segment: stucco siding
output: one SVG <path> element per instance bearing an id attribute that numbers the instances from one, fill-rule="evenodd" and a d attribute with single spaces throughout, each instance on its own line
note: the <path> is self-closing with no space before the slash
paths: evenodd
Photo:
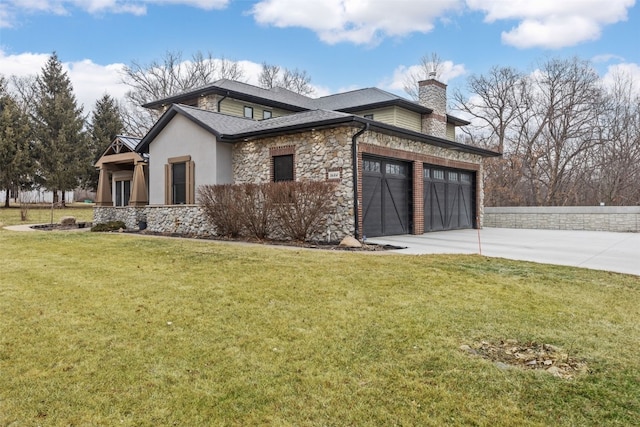
<path id="1" fill-rule="evenodd" d="M 180 115 L 176 115 L 165 128 L 152 142 L 149 146 L 149 204 L 153 205 L 164 204 L 165 199 L 164 190 L 165 181 L 164 172 L 164 166 L 170 158 L 190 155 L 195 164 L 195 182 L 196 190 L 199 185 L 217 183 L 218 175 L 217 146 L 215 136 L 206 131 L 188 119 Z"/>
<path id="2" fill-rule="evenodd" d="M 216 184 L 226 184 L 233 183 L 233 176 L 232 153 L 233 145 L 228 143 L 216 142 Z M 196 182 L 196 190 L 198 185 Z"/>

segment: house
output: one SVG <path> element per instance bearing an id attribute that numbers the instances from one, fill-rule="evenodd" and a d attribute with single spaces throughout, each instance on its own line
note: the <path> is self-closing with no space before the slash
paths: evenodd
<path id="1" fill-rule="evenodd" d="M 200 185 L 288 180 L 317 180 L 334 182 L 336 210 L 322 239 L 336 241 L 347 235 L 366 237 L 480 227 L 483 207 L 482 163 L 484 158 L 501 154 L 455 141 L 455 129 L 470 123 L 446 113 L 446 85 L 432 78 L 419 83 L 419 102 L 414 102 L 376 88 L 368 88 L 317 98 L 310 98 L 281 88 L 265 89 L 232 80 L 220 80 L 200 88 L 146 104 L 146 108 L 159 110 L 163 114 L 149 132 L 140 140 L 118 137 L 96 165 L 101 171 L 94 221 L 121 219 L 134 228 L 139 220 L 144 220 L 152 231 L 207 233 L 209 228 L 197 203 L 197 190 Z"/>

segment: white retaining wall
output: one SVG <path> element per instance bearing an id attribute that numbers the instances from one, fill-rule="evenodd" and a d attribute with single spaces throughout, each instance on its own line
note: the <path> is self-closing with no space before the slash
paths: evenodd
<path id="1" fill-rule="evenodd" d="M 483 227 L 510 228 L 537 229 L 572 230 L 627 232 L 640 232 L 640 206 L 582 206 L 578 207 L 485 207 Z"/>

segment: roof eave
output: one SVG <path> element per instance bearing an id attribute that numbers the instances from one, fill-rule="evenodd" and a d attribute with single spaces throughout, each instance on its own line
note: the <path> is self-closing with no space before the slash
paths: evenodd
<path id="1" fill-rule="evenodd" d="M 136 147 L 136 152 L 142 153 L 143 152 L 147 152 L 149 145 L 175 116 L 176 114 L 180 114 L 204 129 L 213 134 L 218 138 L 223 137 L 219 132 L 175 104 L 172 105 L 161 117 L 146 135 L 142 138 L 140 142 Z"/>
<path id="2" fill-rule="evenodd" d="M 198 97 L 202 97 L 214 94 L 220 95 L 248 102 L 291 111 L 299 112 L 306 111 L 310 109 L 300 106 L 281 102 L 236 91 L 213 85 L 196 90 L 143 104 L 142 107 L 146 108 L 155 109 L 168 105 L 178 103 L 181 101 Z"/>
<path id="3" fill-rule="evenodd" d="M 404 108 L 409 110 L 415 112 L 422 114 L 430 114 L 434 111 L 427 107 L 404 100 L 400 99 L 393 99 L 395 100 L 390 100 L 373 103 L 347 107 L 335 110 L 335 111 L 346 112 L 350 113 L 388 107 L 392 106 L 396 106 Z"/>

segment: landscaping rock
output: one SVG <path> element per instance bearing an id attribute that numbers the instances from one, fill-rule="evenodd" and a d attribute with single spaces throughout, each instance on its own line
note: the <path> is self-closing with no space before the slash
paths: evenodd
<path id="1" fill-rule="evenodd" d="M 72 216 L 65 216 L 61 218 L 60 223 L 63 226 L 75 226 L 76 224 L 76 218 Z"/>
<path id="2" fill-rule="evenodd" d="M 358 240 L 351 236 L 346 236 L 348 237 L 343 238 L 339 245 L 340 247 L 355 248 L 360 248 L 363 246 L 362 245 Z"/>

